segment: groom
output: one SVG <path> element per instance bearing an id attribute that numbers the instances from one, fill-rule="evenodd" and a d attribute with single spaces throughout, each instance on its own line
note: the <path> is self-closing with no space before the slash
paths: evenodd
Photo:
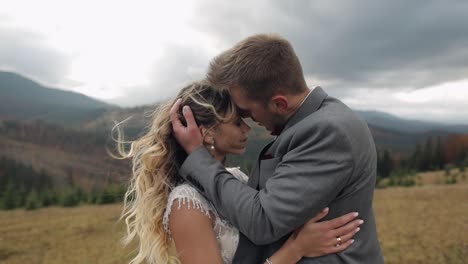
<path id="1" fill-rule="evenodd" d="M 254 35 L 240 42 L 214 59 L 211 64 L 207 76 L 213 86 L 229 89 L 232 98 L 244 117 L 249 117 L 278 137 L 262 150 L 250 174 L 248 185 L 242 184 L 229 174 L 219 162 L 215 161 L 202 145 L 202 138 L 188 107 L 182 108 L 188 125 L 184 128 L 175 115 L 171 115 L 174 136 L 189 155 L 180 169 L 180 174 L 212 202 L 220 214 L 241 230 L 240 241 L 233 263 L 261 263 L 282 245 L 290 233 L 326 207 L 330 207 L 329 219 L 339 216 L 352 211 L 357 211 L 365 222 L 355 237 L 355 242 L 344 251 L 317 258 L 304 258 L 298 263 L 383 263 L 377 236 L 372 204 L 376 173 L 376 154 L 374 142 L 366 123 L 356 116 L 348 107 L 338 100 L 329 96 L 319 87 L 310 90 L 306 84 L 300 63 L 289 41 L 275 35 Z"/>

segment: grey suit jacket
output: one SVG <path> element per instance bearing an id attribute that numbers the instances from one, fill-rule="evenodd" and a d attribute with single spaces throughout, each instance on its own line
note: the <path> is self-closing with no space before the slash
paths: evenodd
<path id="1" fill-rule="evenodd" d="M 376 151 L 372 136 L 365 122 L 339 100 L 329 97 L 320 87 L 316 87 L 297 111 L 290 119 L 277 139 L 264 148 L 250 174 L 248 185 L 242 184 L 225 170 L 222 164 L 213 159 L 204 147 L 198 148 L 187 157 L 180 170 L 181 176 L 191 183 L 212 202 L 220 214 L 241 231 L 240 240 L 234 263 L 261 263 L 281 246 L 293 230 L 301 226 L 325 207 L 329 206 L 330 212 L 325 219 L 330 219 L 356 210 L 365 222 L 354 238 L 355 242 L 343 252 L 316 258 L 303 258 L 299 263 L 367 263 L 378 264 L 383 262 L 377 235 L 372 205 L 373 195 L 376 177 Z M 261 160 L 264 153 L 273 158 Z"/>

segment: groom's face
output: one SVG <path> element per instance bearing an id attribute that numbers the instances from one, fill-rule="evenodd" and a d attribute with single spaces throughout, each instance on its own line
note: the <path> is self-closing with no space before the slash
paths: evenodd
<path id="1" fill-rule="evenodd" d="M 244 90 L 239 87 L 233 87 L 229 89 L 232 98 L 235 103 L 239 109 L 243 118 L 250 118 L 258 124 L 264 127 L 271 132 L 275 130 L 279 126 L 278 121 L 277 114 L 270 110 L 269 106 L 263 102 L 256 101 L 249 98 L 244 91 Z"/>

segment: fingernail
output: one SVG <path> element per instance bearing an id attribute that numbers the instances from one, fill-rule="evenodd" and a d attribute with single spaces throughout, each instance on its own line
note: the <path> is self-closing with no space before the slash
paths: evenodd
<path id="1" fill-rule="evenodd" d="M 359 214 L 360 213 L 356 212 L 353 214 L 353 217 L 357 217 Z"/>
<path id="2" fill-rule="evenodd" d="M 355 232 L 359 232 L 360 230 L 359 226 L 358 229 L 357 227 Z"/>
<path id="3" fill-rule="evenodd" d="M 363 220 L 359 220 L 358 222 L 359 224 L 363 224 L 365 222 Z"/>
<path id="4" fill-rule="evenodd" d="M 351 239 L 351 244 L 354 243 L 354 239 Z"/>
<path id="5" fill-rule="evenodd" d="M 188 106 L 183 106 L 183 112 L 186 112 L 188 110 Z"/>
<path id="6" fill-rule="evenodd" d="M 328 212 L 329 210 L 329 208 L 327 207 L 322 211 L 324 212 Z"/>

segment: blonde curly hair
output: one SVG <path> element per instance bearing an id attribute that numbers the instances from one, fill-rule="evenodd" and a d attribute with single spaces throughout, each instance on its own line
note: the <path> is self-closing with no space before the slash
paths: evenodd
<path id="1" fill-rule="evenodd" d="M 116 158 L 123 159 L 132 159 L 132 175 L 125 195 L 123 208 L 120 220 L 124 219 L 126 224 L 126 233 L 123 242 L 126 247 L 133 241 L 137 241 L 139 246 L 137 255 L 131 260 L 130 264 L 148 263 L 152 264 L 167 263 L 181 263 L 171 248 L 172 243 L 169 236 L 164 230 L 163 218 L 169 194 L 173 188 L 183 181 L 178 174 L 178 170 L 186 157 L 186 153 L 176 141 L 172 134 L 172 129 L 169 112 L 176 99 L 182 98 L 182 105 L 189 105 L 194 114 L 197 124 L 208 129 L 215 129 L 218 124 L 229 121 L 237 116 L 236 108 L 229 95 L 228 90 L 217 90 L 204 81 L 194 82 L 183 88 L 175 98 L 161 105 L 153 112 L 151 125 L 148 132 L 133 142 L 126 142 L 123 137 L 123 132 L 120 123 L 113 127 L 113 133 L 117 132 L 117 150 L 119 154 Z M 179 117 L 185 125 L 185 120 L 179 109 Z M 131 149 L 125 151 L 129 144 Z"/>

